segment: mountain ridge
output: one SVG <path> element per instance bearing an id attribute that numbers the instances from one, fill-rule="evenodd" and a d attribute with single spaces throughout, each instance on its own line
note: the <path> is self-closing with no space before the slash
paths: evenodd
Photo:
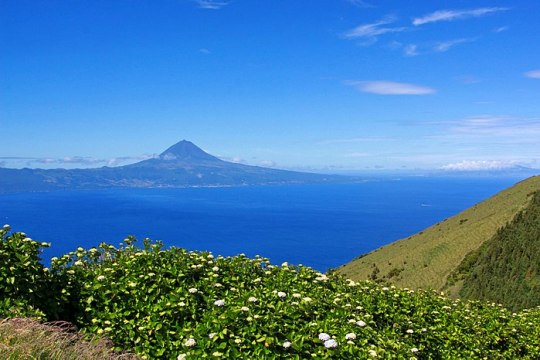
<path id="1" fill-rule="evenodd" d="M 25 191 L 44 191 L 64 189 L 144 188 L 205 187 L 313 183 L 351 182 L 357 180 L 352 177 L 337 175 L 326 175 L 267 168 L 256 166 L 227 162 L 207 153 L 190 141 L 183 140 L 166 149 L 158 157 L 145 160 L 132 164 L 115 167 L 105 167 L 89 169 L 12 169 L 0 168 L 0 192 Z"/>

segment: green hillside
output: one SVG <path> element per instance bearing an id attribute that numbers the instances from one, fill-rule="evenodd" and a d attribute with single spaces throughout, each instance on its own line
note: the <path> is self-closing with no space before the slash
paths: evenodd
<path id="1" fill-rule="evenodd" d="M 384 286 L 370 281 L 357 282 L 332 274 L 325 275 L 307 267 L 284 264 L 277 267 L 261 256 L 251 259 L 243 255 L 224 257 L 176 248 L 164 249 L 161 243 L 146 239 L 140 248 L 134 244 L 135 238 L 128 237 L 119 248 L 106 244 L 90 249 L 81 248 L 58 258 L 51 258 L 51 268 L 45 268 L 40 261 L 41 250 L 49 245 L 32 240 L 25 233 L 14 232 L 6 225 L 0 231 L 0 359 L 114 359 L 119 357 L 95 343 L 95 339 L 105 339 L 115 350 L 133 352 L 142 359 L 335 359 L 538 359 L 540 352 L 540 308 L 513 313 L 493 303 L 450 299 L 435 291 L 402 289 Z M 72 341 L 85 340 L 85 343 L 67 344 L 62 334 L 51 339 L 51 327 L 43 328 L 19 319 L 22 315 L 36 317 L 44 321 L 59 320 L 73 323 L 81 330 Z M 70 356 L 80 346 L 89 354 Z M 28 328 L 37 332 L 28 337 Z M 43 346 L 49 339 L 52 346 Z"/>
<path id="2" fill-rule="evenodd" d="M 448 275 L 455 270 L 468 254 L 477 249 L 485 242 L 493 237 L 499 229 L 507 224 L 522 210 L 530 203 L 533 192 L 540 190 L 540 176 L 535 176 L 527 179 L 456 215 L 432 226 L 410 237 L 395 242 L 356 259 L 335 270 L 353 280 L 369 279 L 386 281 L 401 287 L 443 289 L 453 296 L 458 296 L 459 286 L 445 287 Z"/>
<path id="3" fill-rule="evenodd" d="M 540 191 L 536 191 L 532 196 L 529 206 L 517 214 L 509 224 L 501 228 L 493 237 L 467 256 L 455 272 L 450 275 L 448 282 L 457 288 L 461 287 L 459 294 L 461 298 L 478 299 L 497 302 L 516 310 L 540 305 Z"/>

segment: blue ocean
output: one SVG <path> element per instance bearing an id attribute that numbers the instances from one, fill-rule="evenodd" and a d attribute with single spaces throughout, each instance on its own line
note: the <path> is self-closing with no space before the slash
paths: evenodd
<path id="1" fill-rule="evenodd" d="M 359 255 L 422 230 L 475 204 L 516 183 L 519 178 L 415 177 L 375 179 L 358 184 L 299 185 L 207 188 L 161 189 L 123 189 L 88 191 L 57 191 L 53 192 L 0 194 L 0 221 L 10 225 L 14 231 L 24 231 L 33 239 L 52 243 L 52 247 L 43 254 L 44 261 L 77 248 L 96 246 L 103 241 L 117 246 L 127 235 L 163 241 L 166 247 L 175 246 L 193 250 L 203 250 L 226 256 L 243 253 L 251 257 L 259 254 L 278 264 L 285 262 L 307 265 L 322 271 L 342 265 Z"/>

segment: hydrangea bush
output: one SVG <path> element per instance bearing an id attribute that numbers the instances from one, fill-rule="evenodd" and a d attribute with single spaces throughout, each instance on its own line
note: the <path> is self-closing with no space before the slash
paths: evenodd
<path id="1" fill-rule="evenodd" d="M 513 314 L 497 304 L 454 300 L 434 291 L 415 291 L 382 286 L 373 282 L 355 282 L 330 274 L 322 274 L 308 267 L 285 264 L 276 267 L 263 257 L 248 258 L 243 255 L 227 257 L 175 248 L 164 249 L 161 243 L 144 240 L 142 247 L 135 246 L 135 238 L 129 237 L 118 247 L 104 244 L 92 249 L 79 248 L 73 252 L 51 260 L 51 269 L 43 274 L 58 285 L 56 304 L 63 305 L 64 313 L 58 313 L 63 319 L 73 321 L 86 332 L 105 335 L 114 341 L 118 348 L 131 350 L 148 359 L 216 359 L 329 358 L 350 359 L 507 358 L 538 358 L 540 351 L 540 308 Z M 49 317 L 47 309 L 40 309 Z"/>

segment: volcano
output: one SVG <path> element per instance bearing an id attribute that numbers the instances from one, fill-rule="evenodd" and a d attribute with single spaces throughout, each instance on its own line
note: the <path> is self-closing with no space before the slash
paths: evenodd
<path id="1" fill-rule="evenodd" d="M 353 182 L 353 178 L 336 175 L 327 175 L 284 170 L 234 163 L 222 160 L 204 151 L 193 143 L 185 139 L 165 149 L 159 156 L 132 164 L 123 166 L 88 169 L 14 169 L 0 168 L 0 192 L 25 191 L 43 191 L 65 189 L 97 189 L 120 188 L 162 188 L 207 187 L 261 185 Z"/>

